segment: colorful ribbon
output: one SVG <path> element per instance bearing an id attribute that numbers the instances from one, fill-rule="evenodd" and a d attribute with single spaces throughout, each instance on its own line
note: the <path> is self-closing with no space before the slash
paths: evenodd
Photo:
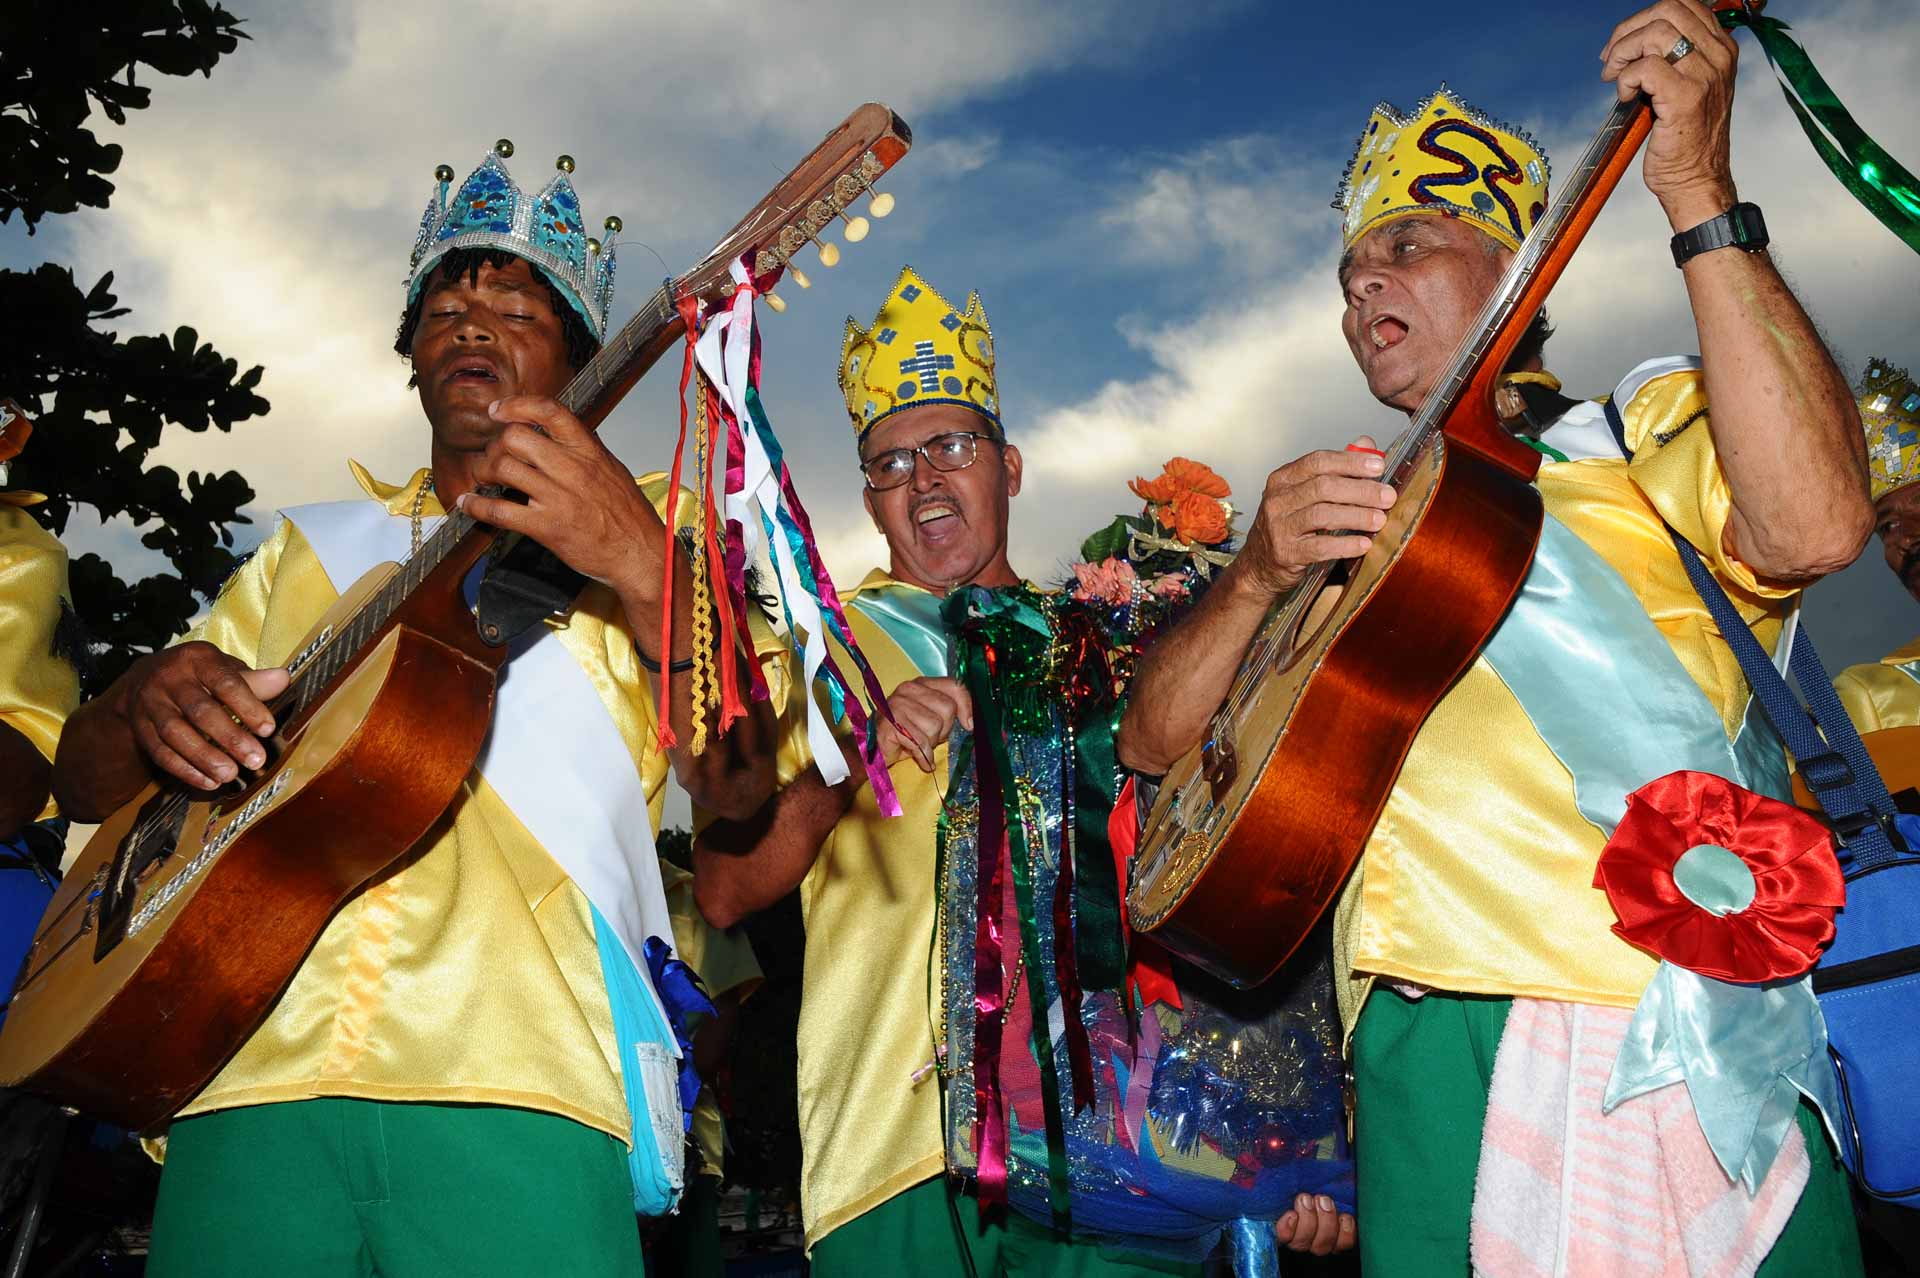
<path id="1" fill-rule="evenodd" d="M 1720 15 L 1723 26 L 1749 28 L 1769 60 L 1787 101 L 1817 153 L 1847 190 L 1878 220 L 1916 252 L 1920 252 L 1920 180 L 1860 128 L 1803 49 L 1788 33 L 1789 25 L 1774 18 L 1734 11 Z"/>
<path id="2" fill-rule="evenodd" d="M 828 651 L 826 639 L 830 630 L 856 663 L 877 715 L 889 715 L 884 694 L 852 635 L 776 438 L 759 402 L 759 339 L 754 320 L 755 287 L 743 262 L 735 261 L 730 268 L 736 291 L 729 307 L 711 317 L 696 346 L 696 359 L 714 388 L 717 409 L 729 428 L 725 504 L 730 540 L 725 567 L 730 592 L 744 606 L 744 566 L 763 546 L 774 568 L 780 602 L 792 635 L 802 647 L 804 675 L 798 695 L 807 696 L 807 733 L 817 769 L 829 785 L 846 779 L 847 769 L 831 728 L 833 722 L 805 692 L 824 673 L 836 701 L 861 737 L 863 763 L 881 813 L 896 817 L 902 810 L 871 732 L 866 731 L 866 715 Z M 756 695 L 762 695 L 756 669 Z"/>

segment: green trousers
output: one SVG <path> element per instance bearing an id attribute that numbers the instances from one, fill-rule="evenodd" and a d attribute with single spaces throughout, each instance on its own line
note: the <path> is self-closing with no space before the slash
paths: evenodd
<path id="1" fill-rule="evenodd" d="M 573 1278 L 640 1278 L 643 1268 L 625 1147 L 605 1134 L 558 1116 L 509 1108 L 320 1099 L 226 1110 L 179 1121 L 171 1127 L 155 1215 L 148 1278 L 448 1278 L 520 1278 L 535 1274 L 563 1274 Z"/>
<path id="2" fill-rule="evenodd" d="M 1370 1274 L 1468 1275 L 1470 1216 L 1488 1088 L 1511 1000 L 1434 993 L 1412 1001 L 1381 985 L 1367 1001 L 1353 1039 L 1359 1241 L 1363 1272 Z M 1808 1183 L 1785 1229 L 1758 1271 L 1757 1278 L 1848 1278 L 1864 1272 L 1847 1179 L 1811 1107 L 1801 1104 L 1798 1116 L 1812 1166 Z"/>
<path id="3" fill-rule="evenodd" d="M 1147 1275 L 1182 1275 L 1198 1278 L 1203 1265 L 1108 1248 L 1092 1242 L 1071 1240 L 1009 1209 L 1000 1219 L 982 1228 L 974 1199 L 962 1196 L 950 1203 L 946 1180 L 937 1178 L 919 1184 L 835 1229 L 812 1248 L 812 1278 L 877 1278 L 881 1275 L 904 1275 L 913 1278 L 1003 1278 L 1008 1275 L 1038 1278 L 1143 1278 Z"/>

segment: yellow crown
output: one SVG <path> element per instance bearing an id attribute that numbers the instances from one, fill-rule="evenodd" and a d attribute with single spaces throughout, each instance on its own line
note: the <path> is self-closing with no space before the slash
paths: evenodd
<path id="1" fill-rule="evenodd" d="M 1491 119 L 1453 94 L 1444 83 L 1408 116 L 1385 102 L 1375 108 L 1361 137 L 1332 207 L 1344 210 L 1343 247 L 1348 247 L 1379 224 L 1407 215 L 1442 214 L 1464 218 L 1510 249 L 1516 249 L 1545 210 L 1550 167 L 1545 152 L 1527 132 Z"/>
<path id="2" fill-rule="evenodd" d="M 1893 367 L 1886 359 L 1876 357 L 1869 360 L 1860 390 L 1859 403 L 1868 446 L 1871 494 L 1875 500 L 1894 490 L 1920 481 L 1920 388 L 1907 370 Z"/>
<path id="3" fill-rule="evenodd" d="M 849 316 L 840 364 L 839 383 L 858 440 L 894 413 L 925 404 L 953 403 L 974 409 L 1000 427 L 991 327 L 977 294 L 970 294 L 964 310 L 955 308 L 909 267 L 904 267 L 870 326 L 864 330 Z"/>

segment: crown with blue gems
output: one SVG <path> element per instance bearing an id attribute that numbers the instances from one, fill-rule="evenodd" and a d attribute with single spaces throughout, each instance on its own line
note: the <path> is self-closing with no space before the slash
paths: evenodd
<path id="1" fill-rule="evenodd" d="M 1496 120 L 1470 105 L 1443 83 L 1408 114 L 1384 102 L 1373 108 L 1332 206 L 1343 211 L 1343 249 L 1383 223 L 1410 215 L 1446 215 L 1464 219 L 1508 248 L 1516 250 L 1545 210 L 1551 168 L 1545 151 L 1528 132 Z"/>
<path id="2" fill-rule="evenodd" d="M 604 340 L 614 287 L 615 257 L 612 237 L 622 229 L 619 217 L 605 219 L 606 243 L 587 235 L 578 197 L 569 178 L 576 165 L 571 156 L 561 155 L 556 162 L 557 173 L 537 195 L 529 197 L 513 180 L 504 163 L 514 153 L 511 141 L 502 138 L 456 190 L 452 188 L 453 169 L 443 163 L 435 171 L 437 186 L 426 207 L 412 253 L 407 298 L 410 305 L 433 270 L 451 250 L 487 247 L 526 259 L 552 283 L 583 318 L 596 339 Z"/>
<path id="3" fill-rule="evenodd" d="M 1920 386 L 1908 371 L 1883 358 L 1875 357 L 1868 362 L 1857 397 L 1868 446 L 1871 496 L 1875 501 L 1892 491 L 1920 481 Z"/>
<path id="4" fill-rule="evenodd" d="M 965 308 L 956 308 L 906 265 L 868 328 L 848 317 L 838 380 L 858 440 L 895 413 L 926 404 L 953 403 L 972 409 L 1000 428 L 994 349 L 988 318 L 977 294 L 970 294 Z"/>

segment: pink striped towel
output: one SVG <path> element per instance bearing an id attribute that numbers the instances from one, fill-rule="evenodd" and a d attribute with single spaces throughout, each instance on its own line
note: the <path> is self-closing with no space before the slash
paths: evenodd
<path id="1" fill-rule="evenodd" d="M 1683 1083 L 1660 1088 L 1602 1114 L 1602 1097 L 1632 1014 L 1629 1010 L 1515 998 L 1496 1056 L 1472 1208 L 1471 1256 L 1474 1273 L 1492 1278 L 1609 1278 L 1654 1274 L 1664 1278 L 1750 1278 L 1781 1233 L 1807 1181 L 1810 1163 L 1799 1129 L 1793 1126 L 1771 1170 L 1752 1197 L 1724 1174 L 1702 1134 Z"/>

